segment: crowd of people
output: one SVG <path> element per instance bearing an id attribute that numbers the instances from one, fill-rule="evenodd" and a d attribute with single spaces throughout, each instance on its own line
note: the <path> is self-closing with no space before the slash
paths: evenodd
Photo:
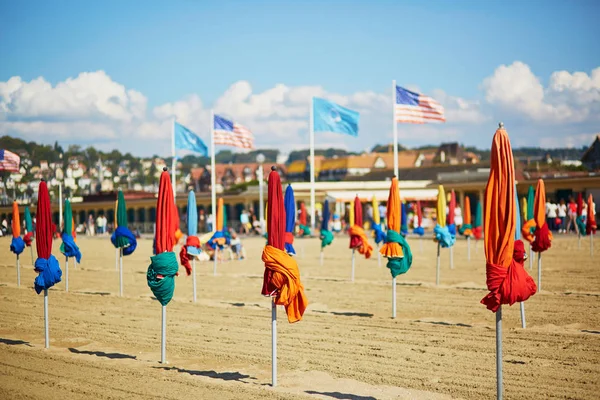
<path id="1" fill-rule="evenodd" d="M 570 197 L 567 204 L 564 199 L 561 199 L 557 202 L 553 202 L 548 199 L 545 206 L 545 210 L 547 223 L 550 230 L 556 232 L 564 234 L 572 233 L 579 234 L 579 230 L 576 222 L 577 214 L 577 204 L 574 198 Z M 585 224 L 588 212 L 586 201 L 582 203 L 582 219 Z M 594 206 L 594 214 L 595 216 L 595 203 Z"/>

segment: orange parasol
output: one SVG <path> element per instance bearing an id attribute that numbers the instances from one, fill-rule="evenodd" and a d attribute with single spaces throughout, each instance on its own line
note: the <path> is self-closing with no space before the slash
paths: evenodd
<path id="1" fill-rule="evenodd" d="M 358 196 L 356 196 L 354 202 L 354 224 L 350 227 L 349 231 L 350 237 L 350 249 L 356 249 L 368 259 L 372 255 L 373 247 L 368 243 L 368 239 L 364 231 L 363 227 L 362 208 L 362 204 Z"/>
<path id="2" fill-rule="evenodd" d="M 549 230 L 546 222 L 545 211 L 546 198 L 544 181 L 539 178 L 536 188 L 534 206 L 534 217 L 536 225 L 535 237 L 532 243 L 532 247 L 533 251 L 540 253 L 547 250 L 551 247 L 552 234 Z"/>

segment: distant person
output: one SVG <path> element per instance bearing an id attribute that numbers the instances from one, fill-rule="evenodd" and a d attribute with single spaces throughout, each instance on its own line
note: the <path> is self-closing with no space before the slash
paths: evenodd
<path id="1" fill-rule="evenodd" d="M 89 214 L 88 218 L 87 227 L 87 232 L 89 236 L 94 236 L 95 234 L 95 226 L 94 219 L 92 214 Z"/>
<path id="2" fill-rule="evenodd" d="M 557 229 L 556 224 L 558 206 L 550 201 L 551 200 L 547 200 L 546 207 L 546 216 L 548 226 L 551 231 L 555 231 Z"/>
<path id="3" fill-rule="evenodd" d="M 557 215 L 558 219 L 560 219 L 560 224 L 558 229 L 559 233 L 567 233 L 565 222 L 566 222 L 567 210 L 567 206 L 565 203 L 564 199 L 561 199 L 558 206 Z"/>
<path id="4" fill-rule="evenodd" d="M 201 209 L 199 213 L 199 218 L 198 227 L 200 232 L 207 232 L 206 227 L 207 223 L 206 222 L 206 216 L 204 210 L 205 209 Z"/>
<path id="5" fill-rule="evenodd" d="M 570 197 L 568 206 L 568 222 L 565 229 L 566 233 L 570 233 L 571 223 L 573 226 L 574 230 L 576 234 L 579 234 L 579 230 L 576 222 L 577 214 L 577 205 L 573 197 Z"/>
<path id="6" fill-rule="evenodd" d="M 230 247 L 232 251 L 239 261 L 244 259 L 244 251 L 242 245 L 241 240 L 238 236 L 235 230 L 231 229 L 230 232 L 231 239 L 230 240 Z"/>
<path id="7" fill-rule="evenodd" d="M 240 225 L 241 223 L 240 233 L 248 234 L 251 227 L 250 221 L 249 220 L 249 216 L 246 210 L 244 209 L 240 215 Z"/>
<path id="8" fill-rule="evenodd" d="M 208 232 L 212 232 L 213 230 L 213 215 L 211 214 L 209 214 L 207 218 L 207 222 Z"/>

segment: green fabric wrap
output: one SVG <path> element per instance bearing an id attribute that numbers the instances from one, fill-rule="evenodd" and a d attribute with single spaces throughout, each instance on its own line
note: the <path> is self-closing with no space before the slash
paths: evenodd
<path id="1" fill-rule="evenodd" d="M 321 247 L 323 248 L 331 244 L 334 238 L 333 233 L 327 230 L 322 230 L 320 231 L 321 243 Z"/>
<path id="2" fill-rule="evenodd" d="M 584 236 L 586 235 L 586 225 L 583 221 L 583 217 L 581 216 L 577 216 L 576 218 L 576 222 L 579 233 L 579 235 Z"/>
<path id="3" fill-rule="evenodd" d="M 117 225 L 122 227 L 127 228 L 127 222 L 128 224 L 127 215 L 126 204 L 123 193 L 120 189 L 118 193 L 117 209 L 117 213 L 116 217 Z M 131 244 L 127 238 L 120 235 L 115 238 L 116 243 L 116 247 L 121 248 L 127 247 Z"/>
<path id="4" fill-rule="evenodd" d="M 390 270 L 391 274 L 393 278 L 397 277 L 398 275 L 406 273 L 410 268 L 412 264 L 412 253 L 410 247 L 408 243 L 403 236 L 396 232 L 392 230 L 387 230 L 386 241 L 388 243 L 398 243 L 402 248 L 405 257 L 399 258 L 388 258 L 387 266 Z"/>
<path id="5" fill-rule="evenodd" d="M 534 219 L 534 211 L 535 195 L 535 191 L 533 187 L 534 186 L 530 186 L 528 190 L 527 203 L 527 207 L 526 218 L 528 221 Z"/>
<path id="6" fill-rule="evenodd" d="M 299 225 L 299 228 L 301 231 L 302 236 L 310 236 L 311 232 L 310 227 L 306 225 Z"/>
<path id="7" fill-rule="evenodd" d="M 467 229 L 472 230 L 473 228 L 471 224 L 463 224 L 458 230 L 461 235 L 464 235 L 464 233 Z"/>
<path id="8" fill-rule="evenodd" d="M 176 256 L 174 252 L 165 252 L 151 257 L 151 262 L 147 272 L 147 279 L 148 285 L 159 302 L 164 306 L 165 306 L 169 303 L 173 296 L 175 285 L 174 278 L 178 270 L 178 264 Z M 162 275 L 163 279 L 158 279 L 157 275 Z"/>

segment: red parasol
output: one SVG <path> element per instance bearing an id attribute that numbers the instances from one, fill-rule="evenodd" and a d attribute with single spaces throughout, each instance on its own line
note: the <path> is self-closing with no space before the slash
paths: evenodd
<path id="1" fill-rule="evenodd" d="M 593 198 L 591 194 L 589 194 L 587 204 L 587 213 L 586 228 L 586 232 L 588 235 L 592 235 L 596 233 L 597 227 L 597 225 L 595 215 L 594 205 Z"/>
<path id="2" fill-rule="evenodd" d="M 421 227 L 422 225 L 422 210 L 420 200 L 417 200 L 417 206 L 416 204 L 417 210 L 417 217 L 418 225 L 416 226 Z"/>
<path id="3" fill-rule="evenodd" d="M 451 225 L 455 223 L 455 216 L 456 202 L 456 198 L 454 190 L 452 190 L 450 196 L 449 208 L 448 213 L 448 225 Z"/>
<path id="4" fill-rule="evenodd" d="M 577 202 L 577 216 L 581 216 L 583 211 L 583 197 L 581 191 L 578 195 Z"/>
<path id="5" fill-rule="evenodd" d="M 307 224 L 307 212 L 306 207 L 304 202 L 303 201 L 300 205 L 300 210 L 298 220 L 300 225 L 302 226 L 306 226 Z"/>
<path id="6" fill-rule="evenodd" d="M 543 180 L 539 178 L 536 188 L 534 206 L 534 217 L 536 225 L 535 236 L 532 246 L 533 251 L 540 253 L 547 250 L 551 247 L 552 234 L 549 230 L 546 220 L 545 210 L 546 198 L 545 186 Z"/>
<path id="7" fill-rule="evenodd" d="M 156 225 L 155 248 L 156 255 L 166 252 L 171 252 L 176 241 L 175 234 L 179 224 L 177 211 L 175 205 L 171 185 L 170 174 L 165 169 L 160 177 L 159 190 L 156 212 Z"/>
<path id="8" fill-rule="evenodd" d="M 354 249 L 358 249 L 359 253 L 364 255 L 368 259 L 372 255 L 373 247 L 368 243 L 368 239 L 364 231 L 363 226 L 362 207 L 362 203 L 357 195 L 354 201 L 354 225 L 350 227 L 349 231 L 350 237 L 350 244 L 349 248 Z"/>
<path id="9" fill-rule="evenodd" d="M 48 259 L 50 257 L 52 249 L 52 239 L 53 234 L 51 218 L 50 199 L 46 182 L 42 181 L 39 186 L 38 195 L 38 201 L 36 215 L 37 220 L 36 229 L 36 247 L 38 258 Z"/>

